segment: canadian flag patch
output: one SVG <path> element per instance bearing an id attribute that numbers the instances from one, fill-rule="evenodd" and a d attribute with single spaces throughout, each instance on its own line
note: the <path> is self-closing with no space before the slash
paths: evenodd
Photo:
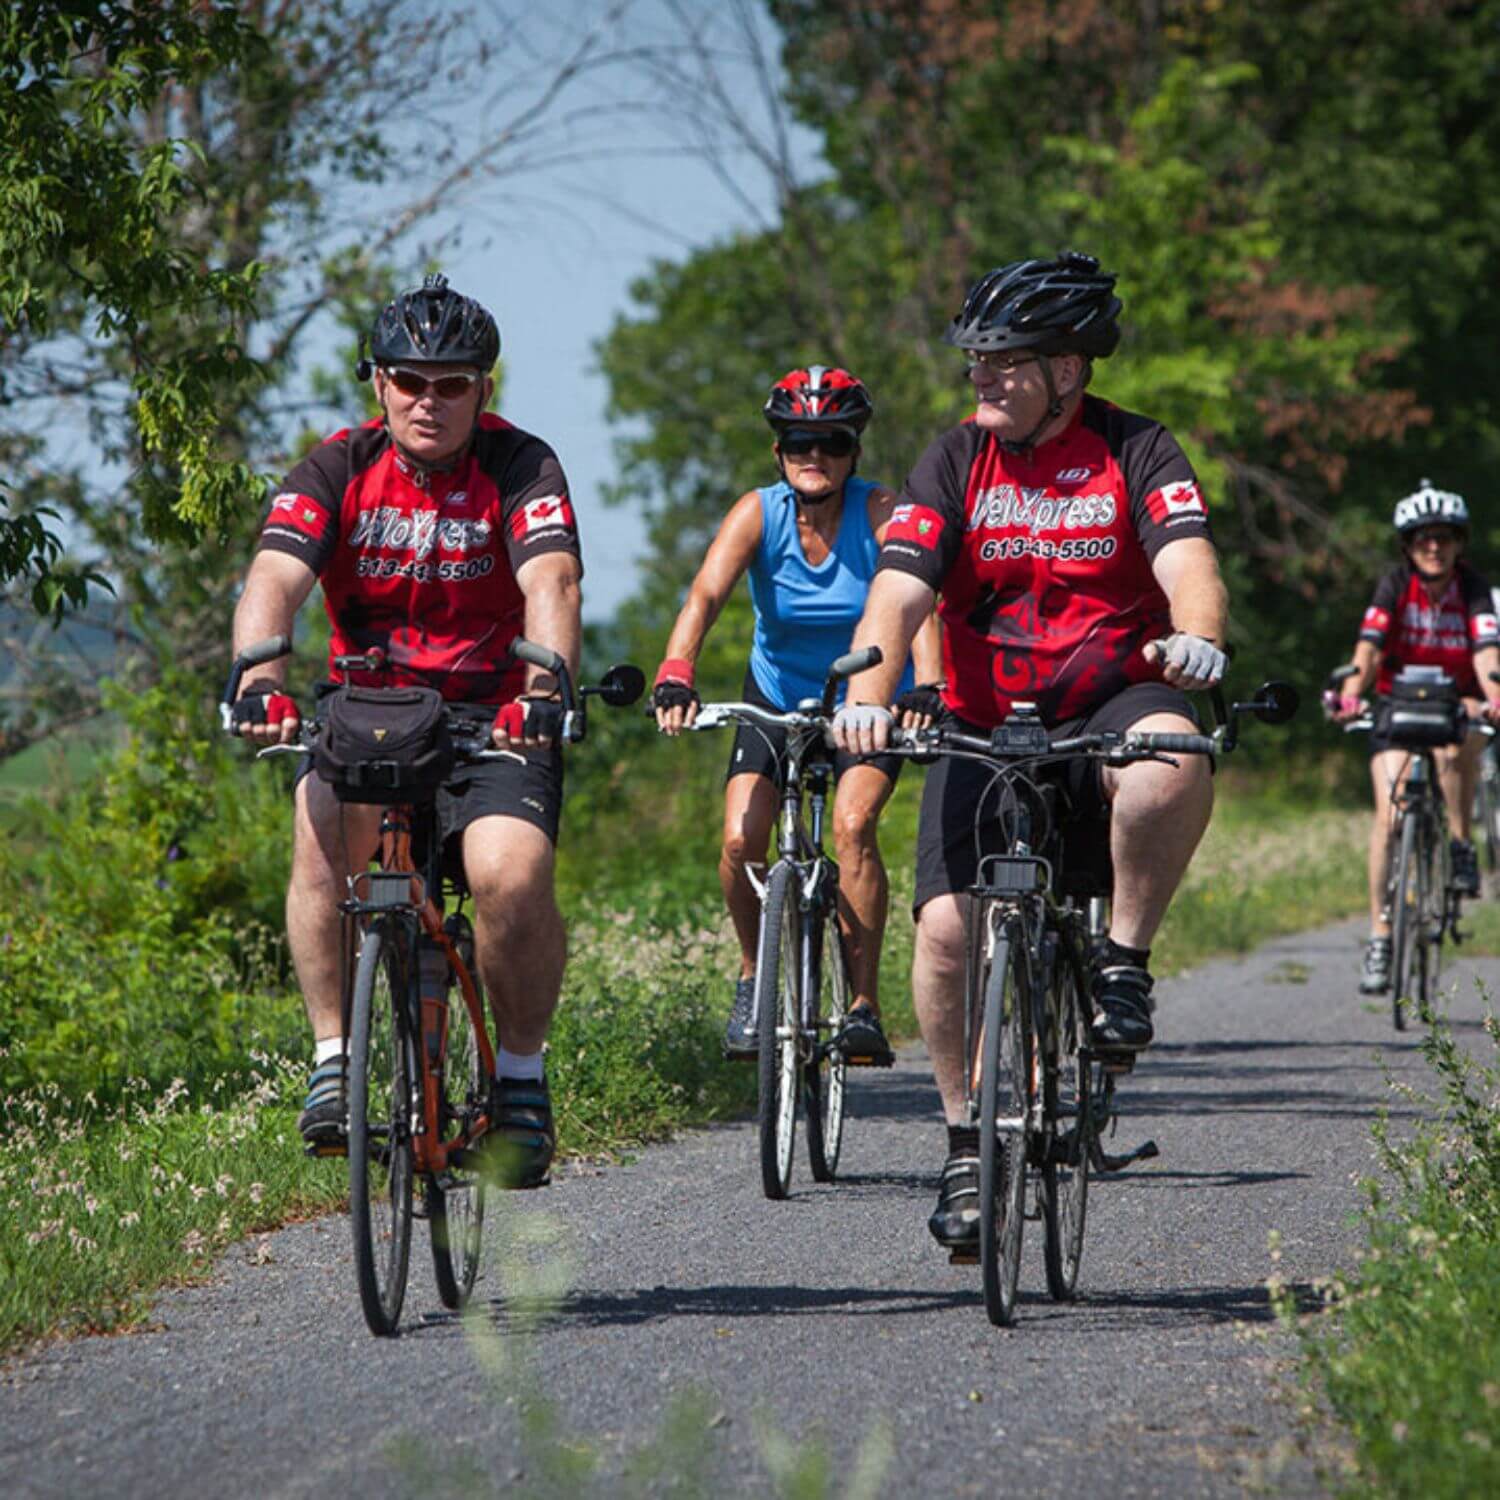
<path id="1" fill-rule="evenodd" d="M 320 538 L 326 526 L 328 514 L 324 508 L 311 498 L 295 492 L 282 492 L 277 495 L 272 502 L 269 520 L 281 525 L 286 525 L 313 538 Z"/>
<path id="2" fill-rule="evenodd" d="M 1471 638 L 1477 641 L 1495 637 L 1500 631 L 1500 619 L 1493 613 L 1474 614 L 1470 620 L 1470 628 Z"/>
<path id="3" fill-rule="evenodd" d="M 1196 480 L 1168 482 L 1148 497 L 1147 506 L 1152 518 L 1159 524 L 1170 523 L 1182 518 L 1207 515 L 1206 505 Z"/>
<path id="4" fill-rule="evenodd" d="M 1391 622 L 1391 616 L 1389 612 L 1376 606 L 1372 605 L 1366 610 L 1362 621 L 1361 632 L 1373 634 L 1382 637 L 1388 632 Z"/>
<path id="5" fill-rule="evenodd" d="M 943 528 L 942 518 L 928 507 L 910 503 L 895 506 L 886 534 L 886 542 L 903 541 L 915 543 L 926 549 L 931 550 L 937 547 Z"/>
<path id="6" fill-rule="evenodd" d="M 574 515 L 567 495 L 550 495 L 534 499 L 523 504 L 515 513 L 512 520 L 513 535 L 518 539 L 524 539 L 541 532 L 561 528 L 573 528 Z"/>

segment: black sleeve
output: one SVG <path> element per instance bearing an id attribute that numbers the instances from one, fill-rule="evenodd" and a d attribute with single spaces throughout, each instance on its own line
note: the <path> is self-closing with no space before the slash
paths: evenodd
<path id="1" fill-rule="evenodd" d="M 1485 578 L 1472 569 L 1464 568 L 1463 574 L 1464 593 L 1471 648 L 1476 651 L 1488 646 L 1500 645 L 1500 621 L 1497 616 L 1495 600 L 1490 586 Z"/>
<path id="2" fill-rule="evenodd" d="M 1113 417 L 1124 424 L 1119 459 L 1128 495 L 1132 522 L 1149 559 L 1154 559 L 1167 544 L 1190 536 L 1212 540 L 1206 501 L 1195 471 L 1175 438 L 1162 425 L 1152 420 L 1116 412 Z"/>
<path id="3" fill-rule="evenodd" d="M 582 559 L 575 515 L 569 497 L 566 478 L 556 454 L 545 442 L 525 434 L 512 452 L 499 485 L 503 501 L 502 519 L 508 556 L 513 572 L 534 556 L 561 551 Z"/>
<path id="4" fill-rule="evenodd" d="M 1379 580 L 1371 602 L 1364 615 L 1359 633 L 1359 639 L 1367 641 L 1383 650 L 1387 643 L 1399 600 L 1399 587 L 1398 570 L 1386 574 Z"/>
<path id="5" fill-rule="evenodd" d="M 964 428 L 958 428 L 933 442 L 912 469 L 890 519 L 875 572 L 890 570 L 906 572 L 921 579 L 937 592 L 958 556 L 964 537 L 965 490 L 973 446 Z"/>
<path id="6" fill-rule="evenodd" d="M 290 471 L 271 502 L 262 526 L 258 550 L 282 551 L 301 560 L 320 576 L 333 557 L 337 545 L 343 490 L 348 474 L 348 432 L 342 432 L 329 439 Z"/>

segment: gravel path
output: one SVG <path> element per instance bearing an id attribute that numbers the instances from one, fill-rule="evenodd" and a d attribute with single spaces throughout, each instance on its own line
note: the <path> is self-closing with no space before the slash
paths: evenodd
<path id="1" fill-rule="evenodd" d="M 913 1048 L 890 1073 L 855 1075 L 842 1181 L 815 1187 L 800 1160 L 791 1200 L 775 1205 L 760 1197 L 751 1126 L 697 1131 L 618 1166 L 565 1170 L 547 1191 L 504 1199 L 478 1295 L 494 1334 L 478 1339 L 440 1309 L 419 1238 L 403 1337 L 377 1342 L 363 1328 L 343 1220 L 304 1224 L 231 1250 L 212 1284 L 163 1297 L 150 1332 L 57 1345 L 5 1369 L 0 1387 L 0 1467 L 8 1496 L 292 1496 L 523 1493 L 582 1496 L 589 1486 L 551 1474 L 523 1440 L 518 1389 L 551 1396 L 565 1430 L 602 1450 L 601 1495 L 621 1492 L 624 1456 L 655 1433 L 675 1394 L 700 1391 L 707 1406 L 672 1463 L 705 1465 L 712 1494 L 772 1494 L 760 1415 L 797 1441 L 820 1431 L 840 1496 L 858 1459 L 891 1443 L 882 1494 L 1071 1496 L 1103 1485 L 1116 1496 L 1322 1493 L 1315 1469 L 1296 1447 L 1285 1342 L 1267 1312 L 1268 1232 L 1282 1235 L 1281 1275 L 1305 1283 L 1347 1262 L 1357 1242 L 1355 1178 L 1371 1166 L 1370 1120 L 1389 1097 L 1384 1076 L 1423 1077 L 1414 1042 L 1353 992 L 1359 929 L 1348 925 L 1273 943 L 1246 961 L 1216 963 L 1160 986 L 1159 1044 L 1122 1088 L 1121 1145 L 1154 1136 L 1162 1156 L 1094 1187 L 1079 1302 L 1059 1307 L 1046 1298 L 1038 1226 L 1030 1224 L 1018 1325 L 1004 1332 L 986 1323 L 975 1268 L 950 1266 L 924 1230 L 944 1146 L 926 1060 Z M 561 1304 L 530 1339 L 519 1339 L 499 1264 L 565 1274 Z M 1500 960 L 1458 964 L 1454 1015 L 1466 1035 L 1482 1008 L 1471 975 L 1500 983 Z M 541 1240 L 547 1249 L 503 1249 L 501 1238 Z M 686 1491 L 647 1479 L 640 1493 Z M 451 1468 L 468 1461 L 482 1482 Z"/>

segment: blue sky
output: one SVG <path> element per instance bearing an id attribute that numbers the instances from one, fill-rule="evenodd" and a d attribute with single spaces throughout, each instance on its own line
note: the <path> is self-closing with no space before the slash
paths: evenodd
<path id="1" fill-rule="evenodd" d="M 637 517 L 627 508 L 605 508 L 600 487 L 613 476 L 612 433 L 604 418 L 608 394 L 591 347 L 629 307 L 628 286 L 658 259 L 680 259 L 696 248 L 773 219 L 773 192 L 767 171 L 743 154 L 721 157 L 731 179 L 682 148 L 698 127 L 647 115 L 608 126 L 608 147 L 598 148 L 599 130 L 586 124 L 578 134 L 581 161 L 507 181 L 504 191 L 467 200 L 464 241 L 439 257 L 454 286 L 490 306 L 500 323 L 506 372 L 501 413 L 556 448 L 569 479 L 586 550 L 585 617 L 607 619 L 635 587 L 639 550 Z M 762 130 L 766 117 L 757 79 L 742 53 L 729 10 L 720 12 L 712 0 L 684 0 L 679 9 L 713 26 L 725 50 L 715 63 L 726 89 Z M 666 39 L 677 29 L 671 0 L 634 0 L 624 21 L 635 38 Z M 807 131 L 793 130 L 788 149 L 800 175 L 817 174 L 817 139 Z M 569 0 L 561 15 L 597 13 L 595 0 Z M 422 234 L 425 242 L 451 225 L 454 218 L 439 216 Z M 759 404 L 764 393 L 747 390 L 744 399 Z M 774 58 L 774 32 L 761 20 Z M 634 93 L 615 77 L 608 88 Z M 745 13 L 764 18 L 758 2 Z"/>

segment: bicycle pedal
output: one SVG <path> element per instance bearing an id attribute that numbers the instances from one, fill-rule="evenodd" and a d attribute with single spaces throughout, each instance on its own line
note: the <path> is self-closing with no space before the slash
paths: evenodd
<path id="1" fill-rule="evenodd" d="M 333 1158 L 346 1158 L 348 1154 L 347 1144 L 343 1142 L 336 1143 L 312 1143 L 304 1146 L 304 1156 L 314 1159 Z"/>
<path id="2" fill-rule="evenodd" d="M 845 1054 L 845 1061 L 850 1066 L 879 1067 L 889 1068 L 893 1066 L 894 1060 L 891 1056 L 879 1057 L 873 1054 L 865 1055 Z"/>
<path id="3" fill-rule="evenodd" d="M 950 1252 L 950 1264 L 967 1266 L 979 1264 L 979 1255 L 977 1250 L 955 1249 Z"/>
<path id="4" fill-rule="evenodd" d="M 1133 1052 L 1101 1052 L 1098 1057 L 1105 1072 L 1112 1075 L 1124 1075 L 1133 1072 L 1137 1055 Z"/>

